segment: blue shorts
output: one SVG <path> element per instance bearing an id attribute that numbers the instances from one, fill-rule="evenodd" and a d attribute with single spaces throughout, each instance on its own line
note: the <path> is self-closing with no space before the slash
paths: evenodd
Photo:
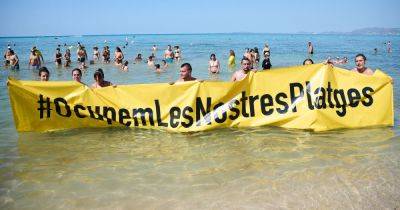
<path id="1" fill-rule="evenodd" d="M 173 63 L 173 58 L 167 58 L 164 60 L 168 63 Z"/>

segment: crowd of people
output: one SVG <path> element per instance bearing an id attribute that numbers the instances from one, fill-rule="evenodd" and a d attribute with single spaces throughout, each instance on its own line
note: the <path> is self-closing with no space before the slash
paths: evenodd
<path id="1" fill-rule="evenodd" d="M 153 44 L 152 53 L 145 62 L 150 68 L 154 68 L 155 72 L 160 73 L 165 72 L 170 63 L 182 61 L 182 53 L 180 47 L 168 45 L 163 54 L 162 64 L 156 63 L 156 59 L 157 46 Z M 257 71 L 261 57 L 258 48 L 246 48 L 240 62 L 241 68 L 233 73 L 230 81 L 239 81 L 244 79 L 250 71 Z M 31 68 L 39 70 L 39 77 L 41 81 L 48 81 L 50 77 L 50 72 L 44 65 L 44 60 L 41 51 L 35 46 L 30 50 L 29 65 Z M 84 46 L 78 42 L 77 50 L 76 54 L 78 67 L 72 70 L 72 79 L 81 83 L 82 72 L 87 68 L 86 62 L 88 59 L 88 54 Z M 104 46 L 101 53 L 96 45 L 93 49 L 93 55 L 88 64 L 93 64 L 96 62 L 111 63 L 111 58 L 110 47 Z M 60 45 L 56 49 L 54 59 L 55 65 L 59 66 L 70 67 L 72 63 L 71 58 L 71 53 L 70 49 L 66 49 L 64 55 L 61 54 Z M 368 75 L 372 75 L 374 71 L 366 66 L 367 57 L 362 54 L 355 55 L 355 67 L 352 71 Z M 5 66 L 9 66 L 13 70 L 19 69 L 19 58 L 9 45 L 4 55 L 5 61 Z M 128 67 L 129 61 L 125 57 L 120 47 L 116 47 L 114 54 L 114 64 L 123 71 L 128 71 Z M 180 78 L 175 82 L 181 82 L 197 80 L 192 74 L 192 67 L 190 63 L 183 63 L 180 67 Z M 111 82 L 104 80 L 104 71 L 100 68 L 94 72 L 94 83 L 90 86 L 93 88 L 99 88 L 113 85 Z M 213 52 L 208 63 L 208 70 L 210 74 L 218 74 L 221 70 L 221 64 Z M 261 66 L 264 71 L 272 68 L 270 57 L 271 53 L 269 45 L 265 44 L 263 51 L 263 60 Z M 324 63 L 331 65 L 340 65 L 348 63 L 348 57 L 338 58 L 329 58 Z M 228 68 L 232 69 L 236 68 L 236 58 L 234 50 L 230 50 L 228 60 Z M 307 53 L 310 55 L 314 54 L 314 48 L 311 42 L 307 43 Z M 145 61 L 140 53 L 132 60 L 134 64 Z M 310 57 L 303 61 L 303 65 L 309 65 L 314 63 Z M 389 40 L 387 44 L 389 54 L 391 51 L 391 44 Z"/>

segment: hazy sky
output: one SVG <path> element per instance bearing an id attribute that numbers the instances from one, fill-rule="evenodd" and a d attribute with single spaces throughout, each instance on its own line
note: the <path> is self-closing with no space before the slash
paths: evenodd
<path id="1" fill-rule="evenodd" d="M 0 28 L 0 36 L 37 35 L 64 35 L 146 33 L 156 34 L 171 33 L 197 33 L 252 32 L 275 33 L 290 33 L 302 31 L 313 32 L 336 31 L 347 31 L 367 27 L 395 27 L 400 28 L 400 0 L 333 0 L 329 1 L 317 0 L 239 0 L 199 0 L 195 1 L 173 0 L 144 0 L 140 1 L 134 0 L 67 0 L 63 1 L 51 0 L 13 0 L 1 2 L 0 13 L 2 17 Z"/>

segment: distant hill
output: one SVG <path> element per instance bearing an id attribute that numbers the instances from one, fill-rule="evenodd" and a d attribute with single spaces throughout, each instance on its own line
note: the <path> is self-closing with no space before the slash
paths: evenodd
<path id="1" fill-rule="evenodd" d="M 368 27 L 370 28 L 365 28 L 354 30 L 350 32 L 345 32 L 329 31 L 320 33 L 310 32 L 297 32 L 300 34 L 334 34 L 353 35 L 400 35 L 400 28 L 386 28 L 372 27 Z"/>
<path id="2" fill-rule="evenodd" d="M 349 33 L 349 34 L 370 35 L 400 35 L 400 28 L 384 28 L 373 27 L 369 28 L 365 28 L 354 30 L 350 32 Z"/>

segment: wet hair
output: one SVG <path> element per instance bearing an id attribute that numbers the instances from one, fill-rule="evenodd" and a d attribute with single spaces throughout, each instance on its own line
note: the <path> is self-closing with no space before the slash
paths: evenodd
<path id="1" fill-rule="evenodd" d="M 9 51 L 11 55 L 14 55 L 14 51 L 12 50 Z"/>
<path id="2" fill-rule="evenodd" d="M 162 60 L 162 62 L 166 64 L 166 60 Z"/>
<path id="3" fill-rule="evenodd" d="M 216 57 L 216 56 L 213 52 L 210 56 L 210 60 L 212 56 L 213 58 L 213 56 Z"/>
<path id="4" fill-rule="evenodd" d="M 365 62 L 367 60 L 366 56 L 364 54 L 360 53 L 356 55 L 355 58 L 360 57 L 362 57 L 364 60 Z"/>
<path id="5" fill-rule="evenodd" d="M 126 66 L 130 63 L 127 61 L 125 61 L 124 64 Z"/>
<path id="6" fill-rule="evenodd" d="M 116 51 L 118 52 L 122 52 L 120 48 L 121 47 L 116 47 Z"/>
<path id="7" fill-rule="evenodd" d="M 95 50 L 98 50 L 98 47 L 96 46 L 92 48 Z"/>
<path id="8" fill-rule="evenodd" d="M 94 79 L 96 79 L 96 77 L 99 77 L 104 78 L 104 73 L 102 69 L 100 67 L 99 69 L 95 71 L 94 75 Z"/>
<path id="9" fill-rule="evenodd" d="M 49 70 L 45 67 L 44 66 L 40 68 L 39 69 L 39 73 L 38 74 L 40 78 L 42 72 L 46 72 L 49 76 L 50 74 Z"/>
<path id="10" fill-rule="evenodd" d="M 256 48 L 255 46 L 254 51 L 255 53 L 259 53 L 257 46 Z"/>
<path id="11" fill-rule="evenodd" d="M 181 65 L 181 69 L 182 68 L 186 66 L 190 72 L 191 70 L 192 72 L 192 66 L 188 63 L 184 63 Z"/>
<path id="12" fill-rule="evenodd" d="M 310 64 L 314 64 L 313 60 L 309 58 L 308 58 L 303 61 L 303 65 L 305 65 L 306 62 L 309 61 L 312 63 Z"/>
<path id="13" fill-rule="evenodd" d="M 230 55 L 231 55 L 235 56 L 235 52 L 232 50 L 230 50 Z"/>
<path id="14" fill-rule="evenodd" d="M 56 48 L 57 51 L 60 51 L 60 48 Z"/>
<path id="15" fill-rule="evenodd" d="M 241 64 L 243 61 L 247 61 L 251 63 L 251 62 L 247 57 L 243 57 L 241 60 Z"/>
<path id="16" fill-rule="evenodd" d="M 72 70 L 71 73 L 72 75 L 74 71 L 78 71 L 80 76 L 81 74 L 82 76 L 82 72 L 81 69 L 77 68 L 76 68 Z"/>
<path id="17" fill-rule="evenodd" d="M 157 69 L 160 68 L 160 64 L 155 64 L 155 66 Z"/>

